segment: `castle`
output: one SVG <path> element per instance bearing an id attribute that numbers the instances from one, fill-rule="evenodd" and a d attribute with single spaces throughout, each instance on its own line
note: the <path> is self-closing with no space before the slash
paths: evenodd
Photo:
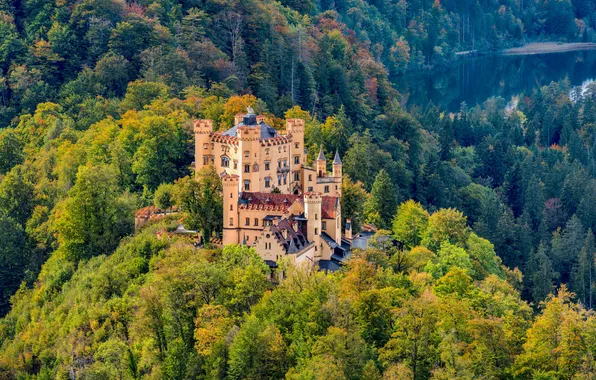
<path id="1" fill-rule="evenodd" d="M 272 267 L 276 267 L 279 260 L 287 256 L 292 263 L 312 262 L 325 269 L 334 270 L 348 257 L 351 243 L 351 223 L 347 220 L 344 238 L 341 232 L 341 202 L 342 163 L 337 151 L 332 166 L 332 173 L 327 173 L 327 164 L 322 147 L 312 167 L 306 166 L 306 153 L 304 145 L 305 124 L 303 119 L 287 119 L 285 131 L 281 132 L 266 124 L 264 116 L 256 116 L 250 107 L 247 114 L 236 115 L 234 126 L 223 132 L 214 132 L 212 120 L 198 120 L 194 122 L 195 144 L 195 166 L 197 173 L 204 165 L 213 165 L 221 176 L 223 185 L 224 222 L 222 244 L 244 244 L 254 247 L 261 257 Z"/>

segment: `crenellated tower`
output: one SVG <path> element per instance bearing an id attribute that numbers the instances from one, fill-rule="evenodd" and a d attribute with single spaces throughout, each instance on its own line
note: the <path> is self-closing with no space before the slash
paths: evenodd
<path id="1" fill-rule="evenodd" d="M 213 156 L 211 140 L 211 135 L 213 131 L 213 120 L 196 120 L 193 127 L 195 136 L 195 174 L 204 166 L 213 163 Z"/>
<path id="2" fill-rule="evenodd" d="M 239 244 L 239 213 L 238 209 L 239 191 L 239 177 L 236 175 L 231 175 L 227 174 L 222 176 L 223 192 L 223 212 L 224 218 L 222 243 L 225 245 L 232 244 Z"/>

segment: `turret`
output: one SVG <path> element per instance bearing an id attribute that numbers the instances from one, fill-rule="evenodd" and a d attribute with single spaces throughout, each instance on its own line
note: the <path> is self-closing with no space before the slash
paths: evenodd
<path id="1" fill-rule="evenodd" d="M 224 217 L 223 232 L 223 237 L 222 241 L 223 245 L 234 244 L 238 244 L 239 242 L 238 228 L 239 224 L 238 202 L 239 194 L 238 190 L 239 188 L 239 177 L 236 175 L 231 175 L 227 174 L 222 177 L 223 191 L 223 213 Z"/>
<path id="2" fill-rule="evenodd" d="M 195 172 L 197 173 L 204 166 L 211 163 L 212 150 L 211 149 L 211 134 L 213 131 L 213 120 L 195 120 L 194 123 L 195 145 Z"/>
<path id="3" fill-rule="evenodd" d="M 332 167 L 333 177 L 337 178 L 341 178 L 342 176 L 342 162 L 339 155 L 338 151 L 336 151 L 333 163 L 332 162 Z"/>
<path id="4" fill-rule="evenodd" d="M 322 177 L 326 176 L 326 159 L 323 152 L 323 146 L 321 145 L 318 157 L 315 161 L 316 171 L 317 169 L 317 176 Z"/>
<path id="5" fill-rule="evenodd" d="M 353 239 L 352 230 L 352 224 L 351 219 L 347 218 L 345 224 L 345 228 L 344 237 L 349 240 L 351 240 Z"/>

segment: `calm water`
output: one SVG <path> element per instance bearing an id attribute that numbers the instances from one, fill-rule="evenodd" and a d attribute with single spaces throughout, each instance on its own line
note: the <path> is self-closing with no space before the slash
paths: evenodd
<path id="1" fill-rule="evenodd" d="M 411 74 L 395 78 L 394 82 L 398 90 L 403 96 L 407 107 L 416 106 L 426 107 L 430 100 L 443 110 L 456 111 L 460 109 L 460 104 L 464 101 L 471 107 L 493 96 L 500 96 L 507 100 L 521 93 L 530 93 L 533 89 L 567 77 L 573 85 L 580 85 L 588 80 L 596 79 L 596 50 L 535 55 L 515 56 L 501 56 L 481 57 L 463 61 L 450 71 L 433 73 L 421 73 Z"/>

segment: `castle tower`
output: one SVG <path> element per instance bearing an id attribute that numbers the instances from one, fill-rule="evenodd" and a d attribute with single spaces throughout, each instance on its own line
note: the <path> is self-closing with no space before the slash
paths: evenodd
<path id="1" fill-rule="evenodd" d="M 302 173 L 301 166 L 306 163 L 306 155 L 304 151 L 304 143 L 305 123 L 303 119 L 286 119 L 286 135 L 292 136 L 292 142 L 290 145 L 290 160 L 292 173 L 290 189 L 293 189 L 300 185 L 302 180 L 301 177 Z"/>
<path id="2" fill-rule="evenodd" d="M 333 163 L 332 164 L 332 169 L 333 177 L 337 178 L 341 178 L 342 176 L 342 162 L 339 155 L 338 151 L 336 151 Z"/>
<path id="3" fill-rule="evenodd" d="M 211 147 L 211 134 L 213 131 L 213 120 L 196 120 L 194 123 L 195 145 L 195 174 L 204 166 L 211 163 L 212 150 Z"/>
<path id="4" fill-rule="evenodd" d="M 321 145 L 318 157 L 315 161 L 316 171 L 317 169 L 317 176 L 322 177 L 326 176 L 326 159 L 324 155 L 323 148 L 323 146 Z"/>
<path id="5" fill-rule="evenodd" d="M 236 175 L 229 175 L 225 174 L 222 179 L 223 187 L 223 216 L 224 214 L 223 236 L 222 241 L 223 245 L 234 244 L 239 244 L 240 240 L 239 235 L 239 228 L 238 230 L 239 222 L 238 202 L 239 194 L 239 177 Z"/>
<path id="6" fill-rule="evenodd" d="M 260 184 L 262 171 L 259 165 L 261 161 L 260 129 L 247 126 L 242 126 L 237 128 L 239 149 L 239 172 L 240 174 L 239 189 L 241 191 L 259 192 L 261 188 Z M 255 115 L 247 115 L 244 119 L 245 125 L 254 125 L 256 119 Z"/>
<path id="7" fill-rule="evenodd" d="M 322 197 L 320 193 L 312 192 L 304 194 L 304 203 L 305 217 L 307 220 L 307 239 L 315 244 L 316 250 L 315 258 L 321 256 L 321 249 L 320 238 L 322 222 Z"/>

